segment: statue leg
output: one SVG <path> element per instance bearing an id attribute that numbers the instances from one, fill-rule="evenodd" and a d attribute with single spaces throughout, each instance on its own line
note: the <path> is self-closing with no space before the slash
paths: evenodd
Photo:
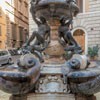
<path id="1" fill-rule="evenodd" d="M 44 37 L 37 33 L 36 36 L 38 41 L 41 41 L 39 42 L 44 43 L 45 40 Z"/>
<path id="2" fill-rule="evenodd" d="M 34 31 L 31 36 L 26 43 L 26 45 L 29 45 L 30 43 L 31 42 L 35 39 L 37 32 L 38 31 Z"/>
<path id="3" fill-rule="evenodd" d="M 36 6 L 38 4 L 40 0 L 36 0 Z"/>
<path id="4" fill-rule="evenodd" d="M 64 40 L 67 41 L 68 46 L 65 48 L 65 51 L 72 51 L 73 53 L 75 46 L 76 48 L 76 44 L 77 44 L 74 40 L 72 36 L 71 37 L 70 33 L 69 33 L 64 36 Z M 69 37 L 69 35 L 70 35 L 70 36 Z"/>
<path id="5" fill-rule="evenodd" d="M 72 51 L 76 53 L 81 54 L 82 53 L 82 49 L 81 48 L 76 41 L 71 34 L 71 32 L 70 31 L 66 32 L 66 33 L 64 37 L 65 40 L 67 40 L 69 45 L 68 48 L 65 48 L 66 51 Z"/>
<path id="6" fill-rule="evenodd" d="M 66 34 L 66 36 L 65 36 L 68 40 L 69 44 L 73 45 L 78 46 L 78 43 L 76 41 L 73 37 L 70 31 L 69 30 Z"/>

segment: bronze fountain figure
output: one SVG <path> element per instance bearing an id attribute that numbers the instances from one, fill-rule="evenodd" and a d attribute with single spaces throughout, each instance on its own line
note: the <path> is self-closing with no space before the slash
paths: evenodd
<path id="1" fill-rule="evenodd" d="M 93 67 L 95 68 L 90 68 L 88 67 L 92 64 L 91 63 L 86 56 L 82 54 L 83 50 L 82 51 L 81 47 L 74 38 L 71 33 L 73 22 L 73 17 L 76 17 L 79 12 L 79 9 L 76 3 L 76 0 L 31 0 L 31 6 L 30 11 L 32 15 L 33 20 L 34 20 L 38 27 L 38 31 L 33 31 L 32 35 L 29 39 L 23 46 L 22 48 L 23 54 L 18 61 L 17 65 L 18 67 L 16 70 L 12 71 L 0 71 L 0 89 L 11 94 L 10 100 L 41 100 L 47 99 L 52 100 L 58 100 L 60 99 L 65 100 L 69 100 L 69 94 L 73 95 L 72 99 L 70 100 L 96 100 L 96 98 L 94 94 L 100 91 L 100 70 L 98 66 Z M 71 54 L 68 60 L 65 60 L 63 56 L 65 52 L 71 52 Z M 30 91 L 32 95 L 30 99 L 27 97 L 30 93 Z M 59 96 L 63 94 L 63 96 L 59 97 Z M 31 44 L 32 40 L 34 42 Z M 48 96 L 50 95 L 51 97 Z"/>

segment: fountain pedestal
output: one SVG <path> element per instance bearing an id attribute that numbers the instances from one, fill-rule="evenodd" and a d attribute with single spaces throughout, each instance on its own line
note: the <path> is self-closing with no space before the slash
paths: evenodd
<path id="1" fill-rule="evenodd" d="M 63 68 L 64 64 L 57 64 L 59 65 L 51 64 L 44 64 L 42 68 L 41 69 L 41 74 L 40 78 L 37 83 L 35 89 L 36 87 L 35 92 L 36 93 L 29 93 L 24 95 L 20 95 L 16 96 L 17 95 L 12 95 L 9 100 L 46 100 L 44 99 L 49 100 L 96 100 L 96 97 L 93 95 L 88 96 L 80 94 L 72 94 L 67 91 L 68 90 L 67 85 L 68 84 L 64 83 L 64 79 L 62 71 L 62 66 Z"/>
<path id="2" fill-rule="evenodd" d="M 19 96 L 15 95 L 13 95 L 8 99 L 11 100 L 27 100 L 27 94 L 25 95 L 17 95 Z"/>
<path id="3" fill-rule="evenodd" d="M 65 94 L 30 94 L 28 98 L 28 100 L 75 100 L 74 95 L 68 94 L 69 95 Z"/>
<path id="4" fill-rule="evenodd" d="M 65 53 L 64 50 L 63 46 L 59 43 L 58 28 L 60 24 L 59 20 L 57 19 L 50 19 L 48 23 L 49 23 L 51 30 L 51 41 L 48 47 L 48 49 L 47 47 L 45 51 L 44 51 L 47 56 L 48 54 L 48 57 L 45 57 L 45 63 L 52 64 L 63 64 L 65 61 L 63 57 L 64 53 Z"/>
<path id="5" fill-rule="evenodd" d="M 64 80 L 62 76 L 63 76 L 62 71 L 62 66 L 64 65 L 60 64 L 56 65 L 52 64 L 53 65 L 49 64 L 51 65 L 47 64 L 44 64 L 43 68 L 41 68 L 41 76 L 37 84 L 36 90 L 35 93 L 31 94 L 28 95 L 28 99 L 26 100 L 75 100 L 75 98 L 74 94 L 68 94 L 67 91 L 67 87 L 66 89 L 67 85 L 65 83 L 64 85 Z"/>

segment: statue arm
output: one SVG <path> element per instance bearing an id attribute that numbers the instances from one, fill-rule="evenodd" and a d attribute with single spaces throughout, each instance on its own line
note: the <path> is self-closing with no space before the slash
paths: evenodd
<path id="1" fill-rule="evenodd" d="M 43 39 L 43 43 L 42 41 L 40 45 L 34 44 L 36 45 L 32 45 L 32 47 L 33 49 L 41 52 L 41 51 L 45 50 L 46 47 L 47 49 L 49 42 L 50 44 L 50 30 L 48 28 L 48 31 L 44 34 L 43 38 L 42 36 L 41 39 Z M 39 35 L 38 33 L 37 35 Z M 40 36 L 38 37 L 40 38 Z"/>
<path id="2" fill-rule="evenodd" d="M 70 2 L 72 9 L 75 10 L 74 16 L 76 16 L 79 12 L 79 7 L 77 5 L 75 0 L 72 0 L 72 2 Z"/>
<path id="3" fill-rule="evenodd" d="M 69 29 L 73 29 L 73 18 L 70 18 L 68 23 L 66 24 L 69 28 Z M 70 26 L 71 26 L 72 27 L 70 27 Z"/>
<path id="4" fill-rule="evenodd" d="M 68 51 L 73 51 L 74 52 L 79 51 L 81 54 L 82 50 L 81 48 L 73 37 L 70 30 L 66 33 L 66 37 L 64 38 L 68 38 L 68 45 L 70 45 L 66 48 L 64 49 Z"/>
<path id="5" fill-rule="evenodd" d="M 69 43 L 70 43 L 75 46 L 78 46 L 78 44 L 74 38 L 73 37 L 70 30 L 69 31 L 67 34 L 68 40 L 69 38 Z"/>
<path id="6" fill-rule="evenodd" d="M 50 35 L 50 31 L 52 30 L 49 29 L 45 36 L 45 39 L 49 44 L 51 39 Z"/>
<path id="7" fill-rule="evenodd" d="M 45 39 L 43 46 L 42 51 L 46 49 L 48 46 L 51 40 L 50 33 L 50 31 L 46 34 Z"/>
<path id="8" fill-rule="evenodd" d="M 79 8 L 76 3 L 76 0 L 66 0 L 66 1 L 70 6 L 71 11 L 74 11 L 74 16 L 76 16 L 79 12 Z M 72 14 L 72 16 L 73 16 L 73 15 Z"/>
<path id="9" fill-rule="evenodd" d="M 31 0 L 31 2 L 35 2 L 33 3 L 37 5 L 40 0 Z"/>
<path id="10" fill-rule="evenodd" d="M 59 38 L 59 43 L 63 46 L 65 47 L 66 43 L 64 40 L 65 39 Z"/>
<path id="11" fill-rule="evenodd" d="M 59 30 L 58 33 L 59 39 L 58 39 L 61 45 L 64 46 L 66 45 L 66 41 L 65 43 L 63 36 L 60 34 L 62 34 Z"/>
<path id="12" fill-rule="evenodd" d="M 32 17 L 35 22 L 38 26 L 42 23 L 41 22 L 37 20 L 35 14 L 36 14 L 35 7 L 35 3 L 34 5 L 32 1 L 31 3 L 31 6 L 30 11 L 32 15 Z"/>

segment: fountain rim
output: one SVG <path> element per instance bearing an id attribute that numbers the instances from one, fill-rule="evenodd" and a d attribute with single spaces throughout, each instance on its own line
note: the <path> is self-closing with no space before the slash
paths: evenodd
<path id="1" fill-rule="evenodd" d="M 62 0 L 51 0 L 49 1 L 41 1 L 37 4 L 39 5 L 43 5 L 56 4 L 64 4 L 68 5 L 69 4 L 65 1 L 67 0 L 60 1 Z"/>

